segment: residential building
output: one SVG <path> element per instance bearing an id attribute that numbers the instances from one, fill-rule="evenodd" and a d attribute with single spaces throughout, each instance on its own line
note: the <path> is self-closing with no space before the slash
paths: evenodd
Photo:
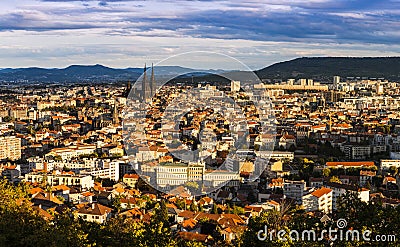
<path id="1" fill-rule="evenodd" d="M 336 210 L 337 208 L 337 202 L 338 198 L 346 194 L 347 193 L 356 193 L 362 202 L 369 202 L 369 196 L 370 190 L 365 188 L 359 188 L 356 186 L 343 184 L 330 182 L 327 182 L 325 186 L 328 188 L 333 190 L 332 210 Z"/>
<path id="2" fill-rule="evenodd" d="M 302 180 L 300 181 L 285 180 L 283 188 L 283 193 L 287 198 L 292 199 L 294 200 L 296 204 L 302 204 L 302 198 L 307 192 L 306 182 Z"/>
<path id="3" fill-rule="evenodd" d="M 0 160 L 10 159 L 11 160 L 17 160 L 21 158 L 21 139 L 14 136 L 7 136 L 5 137 L 0 137 Z"/>
<path id="4" fill-rule="evenodd" d="M 111 213 L 112 209 L 110 208 L 97 203 L 92 203 L 90 204 L 81 204 L 78 208 L 77 215 L 85 221 L 94 222 L 101 224 L 105 223 L 111 216 Z"/>
<path id="5" fill-rule="evenodd" d="M 91 175 L 76 175 L 72 172 L 67 173 L 63 172 L 58 174 L 54 173 L 32 172 L 25 175 L 25 181 L 28 182 L 35 183 L 35 182 L 39 183 L 43 181 L 43 179 L 47 178 L 47 183 L 51 186 L 63 185 L 63 184 L 67 186 L 80 186 L 81 188 L 88 189 L 92 188 L 94 185 L 94 181 Z"/>
<path id="6" fill-rule="evenodd" d="M 363 168 L 376 169 L 375 163 L 372 161 L 355 161 L 351 162 L 326 162 L 325 168 L 334 168 L 332 169 L 339 168 L 347 169 L 350 168 Z"/>
<path id="7" fill-rule="evenodd" d="M 321 211 L 325 213 L 331 213 L 332 211 L 332 197 L 333 193 L 331 189 L 324 187 L 321 188 L 316 190 L 302 197 L 303 204 L 302 204 L 306 211 Z"/>
<path id="8" fill-rule="evenodd" d="M 395 166 L 393 167 L 399 168 L 400 166 L 400 159 L 394 159 L 388 160 L 384 159 L 386 160 L 381 160 L 380 163 L 380 169 L 384 170 L 388 170 L 390 167 Z"/>
<path id="9" fill-rule="evenodd" d="M 127 185 L 132 188 L 136 188 L 135 187 L 139 179 L 139 175 L 135 174 L 125 174 L 123 177 L 123 182 Z"/>

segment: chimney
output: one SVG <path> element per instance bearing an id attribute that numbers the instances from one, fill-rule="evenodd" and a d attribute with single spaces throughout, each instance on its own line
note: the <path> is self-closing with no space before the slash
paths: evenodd
<path id="1" fill-rule="evenodd" d="M 95 204 L 93 202 L 91 206 L 92 208 L 93 211 L 95 208 Z"/>

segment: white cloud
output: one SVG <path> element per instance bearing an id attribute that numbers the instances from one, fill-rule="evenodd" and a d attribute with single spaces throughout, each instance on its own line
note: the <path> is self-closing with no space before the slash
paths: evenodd
<path id="1" fill-rule="evenodd" d="M 386 0 L 374 1 L 355 0 L 351 2 L 340 0 L 290 0 L 208 1 L 129 1 L 107 0 L 99 1 L 21 0 L 19 1 L 1 1 L 0 6 L 0 51 L 3 58 L 0 62 L 0 67 L 43 66 L 47 67 L 52 66 L 62 67 L 72 64 L 94 64 L 99 63 L 115 67 L 141 66 L 145 62 L 155 62 L 173 54 L 195 50 L 202 50 L 220 52 L 232 55 L 242 60 L 253 68 L 260 68 L 275 62 L 301 56 L 380 56 L 399 55 L 400 50 L 398 45 L 400 12 L 396 7 L 400 3 Z M 216 62 L 212 66 L 224 66 Z"/>

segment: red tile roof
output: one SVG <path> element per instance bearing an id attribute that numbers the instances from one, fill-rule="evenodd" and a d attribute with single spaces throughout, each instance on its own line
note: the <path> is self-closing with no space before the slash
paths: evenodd
<path id="1" fill-rule="evenodd" d="M 125 174 L 123 178 L 126 178 L 139 179 L 139 175 L 135 174 Z"/>
<path id="2" fill-rule="evenodd" d="M 356 161 L 352 162 L 326 162 L 326 166 L 331 167 L 341 167 L 339 166 L 348 167 L 374 167 L 375 165 L 373 161 Z"/>
<path id="3" fill-rule="evenodd" d="M 326 188 L 327 187 L 322 187 L 322 188 L 315 191 L 311 193 L 313 196 L 318 197 L 318 198 L 323 196 L 324 195 L 329 193 L 332 192 L 332 189 Z"/>

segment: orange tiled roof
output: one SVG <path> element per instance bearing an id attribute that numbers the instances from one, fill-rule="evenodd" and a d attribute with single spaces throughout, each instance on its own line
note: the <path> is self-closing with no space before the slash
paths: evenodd
<path id="1" fill-rule="evenodd" d="M 388 176 L 386 177 L 385 177 L 387 181 L 396 181 L 396 179 L 392 177 Z"/>
<path id="2" fill-rule="evenodd" d="M 328 188 L 324 187 L 322 187 L 322 188 L 315 191 L 311 193 L 314 196 L 319 198 L 320 197 L 331 192 L 332 192 L 332 190 Z"/>
<path id="3" fill-rule="evenodd" d="M 139 179 L 139 175 L 135 174 L 125 174 L 123 178 L 126 178 Z"/>
<path id="4" fill-rule="evenodd" d="M 178 236 L 183 239 L 185 240 L 194 241 L 204 242 L 209 238 L 213 238 L 208 236 L 208 235 L 196 233 L 190 232 L 178 232 Z"/>
<path id="5" fill-rule="evenodd" d="M 374 167 L 375 165 L 373 161 L 354 161 L 352 162 L 326 162 L 326 166 L 331 167 L 336 167 L 340 166 L 349 167 L 363 167 L 361 166 L 368 167 Z"/>
<path id="6" fill-rule="evenodd" d="M 197 221 L 191 218 L 190 218 L 186 220 L 185 219 L 182 223 L 182 226 L 185 228 L 192 229 L 197 225 Z"/>

